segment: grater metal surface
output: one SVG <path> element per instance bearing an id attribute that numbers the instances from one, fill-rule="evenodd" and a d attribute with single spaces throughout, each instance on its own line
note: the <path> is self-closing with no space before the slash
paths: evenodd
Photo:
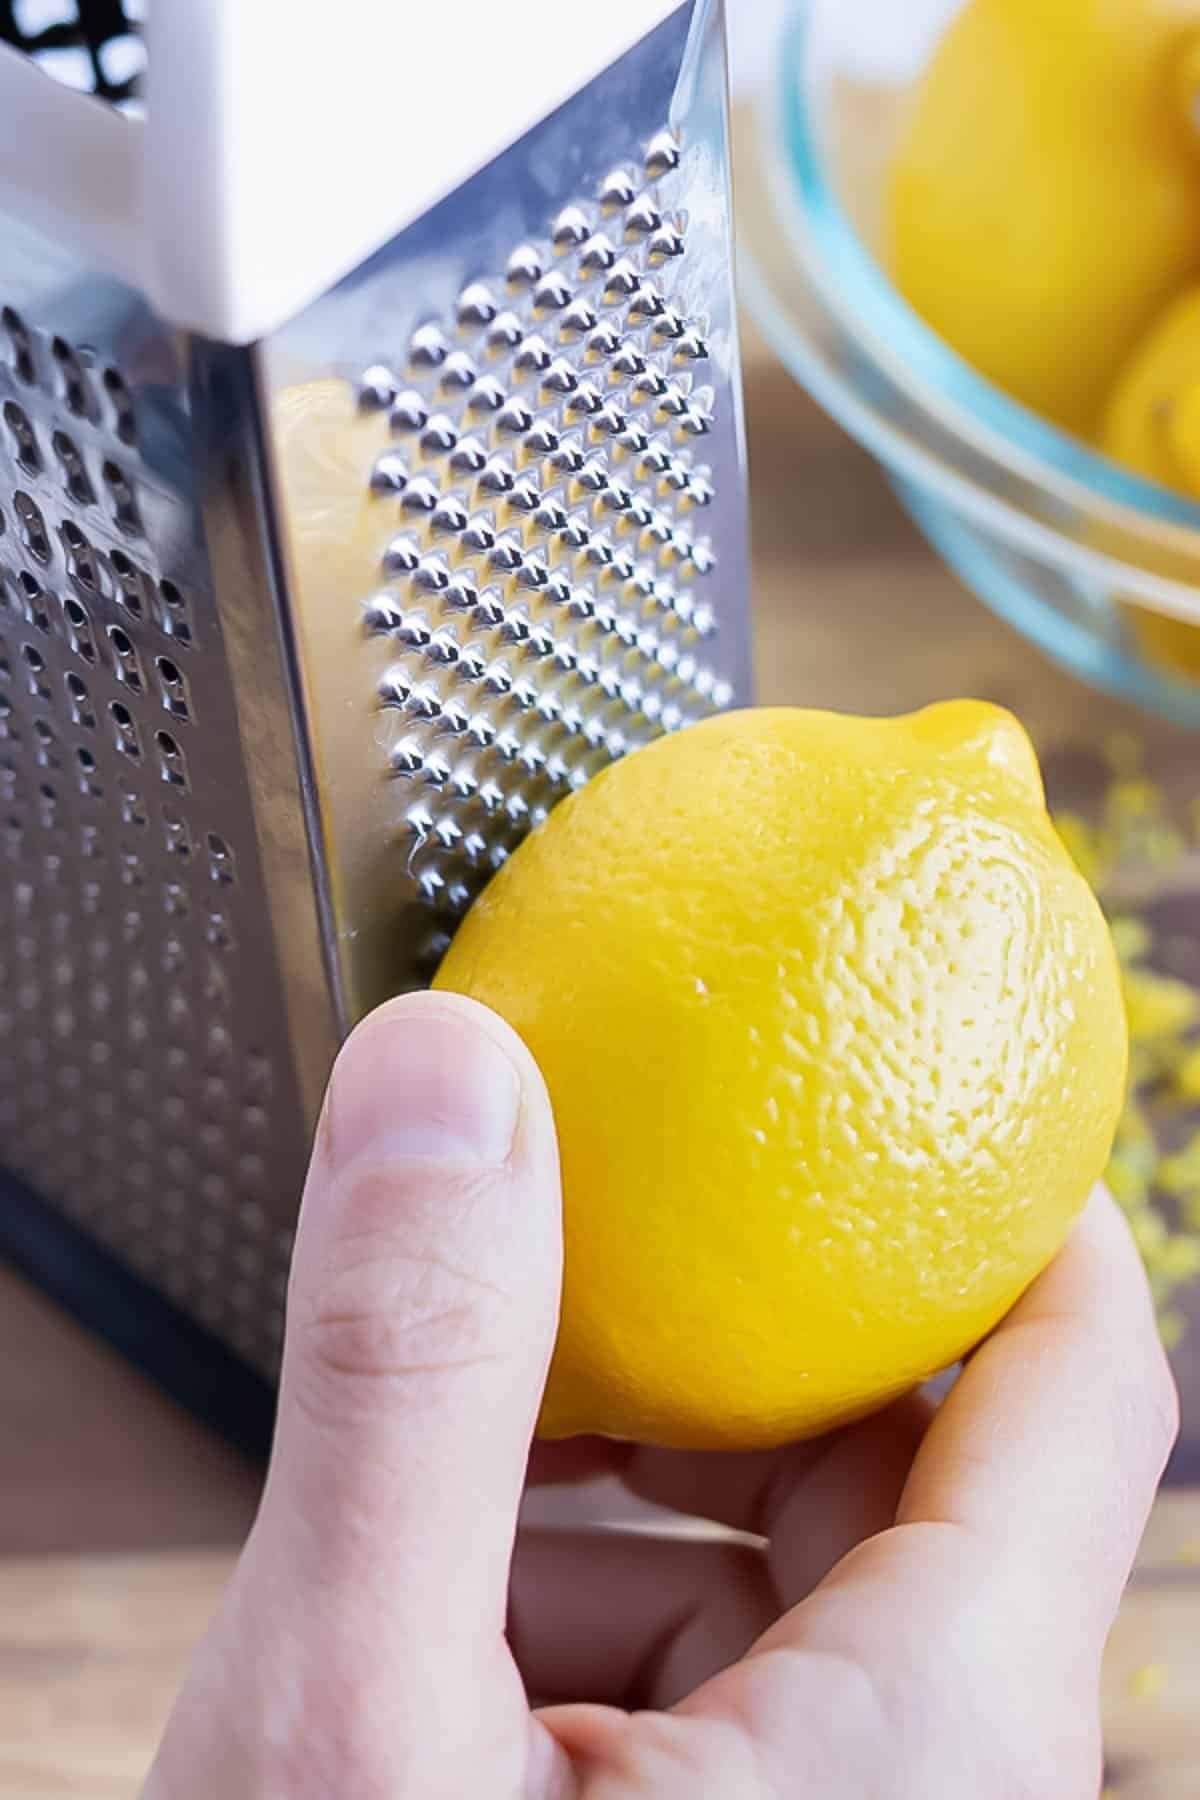
<path id="1" fill-rule="evenodd" d="M 555 801 L 619 754 L 728 702 L 748 687 L 744 462 L 731 258 L 724 47 L 718 10 L 685 7 L 627 57 L 265 347 L 263 359 L 293 608 L 314 728 L 321 830 L 335 900 L 336 981 L 349 1017 L 382 993 L 426 980 L 465 908 L 496 866 Z M 332 368 L 347 382 L 340 398 L 324 379 Z M 367 413 L 356 433 L 349 423 L 355 400 Z"/>
<path id="2" fill-rule="evenodd" d="M 278 1355 L 290 1224 L 302 1169 L 303 1129 L 278 973 L 269 953 L 268 913 L 227 659 L 200 525 L 180 349 L 131 294 L 101 285 L 10 230 L 5 233 L 0 411 L 6 453 L 0 463 L 0 1127 L 5 1163 L 255 1364 L 270 1369 Z"/>
<path id="3" fill-rule="evenodd" d="M 277 1371 L 288 1254 L 311 1124 L 338 1035 L 387 993 L 426 982 L 459 919 L 490 874 L 552 805 L 617 755 L 747 693 L 745 482 L 731 264 L 724 47 L 718 6 L 690 3 L 461 189 L 268 341 L 246 350 L 187 338 L 156 319 L 140 296 L 79 264 L 66 246 L 4 222 L 0 251 L 0 1163 L 265 1377 Z"/>

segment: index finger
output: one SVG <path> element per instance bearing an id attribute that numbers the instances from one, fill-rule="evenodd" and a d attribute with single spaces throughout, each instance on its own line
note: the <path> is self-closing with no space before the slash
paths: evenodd
<path id="1" fill-rule="evenodd" d="M 1178 1428 L 1178 1399 L 1156 1325 L 1148 1285 L 1127 1224 L 1109 1195 L 1098 1191 L 1062 1253 L 970 1360 L 924 1439 L 901 1499 L 897 1523 L 947 1523 L 964 1527 L 1008 1577 L 1028 1580 L 1083 1614 L 1091 1630 L 1108 1633 Z"/>

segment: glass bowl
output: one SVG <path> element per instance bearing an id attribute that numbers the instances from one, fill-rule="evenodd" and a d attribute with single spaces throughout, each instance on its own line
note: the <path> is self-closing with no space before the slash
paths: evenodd
<path id="1" fill-rule="evenodd" d="M 741 280 L 752 315 L 783 362 L 824 408 L 879 459 L 921 530 L 973 591 L 1025 635 L 1078 675 L 1190 726 L 1200 726 L 1200 505 L 1132 475 L 1007 397 L 952 351 L 897 294 L 879 259 L 884 181 L 905 99 L 960 0 L 789 0 L 769 69 L 738 122 Z M 1177 621 L 1195 627 L 1194 670 L 1177 667 L 1181 639 L 1190 665 L 1193 647 Z"/>

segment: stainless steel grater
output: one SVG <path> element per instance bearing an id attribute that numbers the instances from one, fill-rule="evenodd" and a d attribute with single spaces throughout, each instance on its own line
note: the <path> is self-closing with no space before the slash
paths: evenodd
<path id="1" fill-rule="evenodd" d="M 545 3 L 511 13 L 468 6 L 427 29 L 442 55 L 422 76 L 405 8 L 346 0 L 344 27 L 370 50 L 361 96 L 345 89 L 336 45 L 300 70 L 290 39 L 247 112 L 235 6 L 213 4 L 214 51 L 183 0 L 152 0 L 141 102 L 139 20 L 107 0 L 52 31 L 55 54 L 87 44 L 77 69 L 105 102 L 56 87 L 37 66 L 37 34 L 0 53 L 0 849 L 0 1160 L 15 1179 L 3 1200 L 2 1244 L 169 1383 L 220 1414 L 225 1386 L 272 1381 L 280 1353 L 286 1273 L 309 1133 L 336 1043 L 352 1021 L 388 993 L 424 982 L 479 887 L 548 808 L 610 760 L 747 692 L 745 481 L 731 263 L 725 58 L 720 5 L 626 0 L 569 28 Z M 268 165 L 292 242 L 235 158 L 213 174 L 177 161 L 216 153 L 224 130 Z M 332 160 L 345 206 L 303 174 Z"/>

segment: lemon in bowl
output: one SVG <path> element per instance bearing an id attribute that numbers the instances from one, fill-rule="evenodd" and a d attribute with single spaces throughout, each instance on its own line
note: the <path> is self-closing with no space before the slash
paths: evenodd
<path id="1" fill-rule="evenodd" d="M 1115 0 L 1104 8 L 1071 0 L 913 0 L 900 9 L 872 0 L 792 0 L 769 75 L 740 126 L 741 262 L 749 306 L 778 355 L 826 409 L 877 457 L 930 542 L 980 597 L 1053 657 L 1088 680 L 1193 727 L 1200 723 L 1200 678 L 1155 646 L 1200 623 L 1200 505 L 1195 494 L 1115 456 L 1103 433 L 1112 388 L 1175 296 L 1200 276 L 1194 197 L 1200 190 L 1198 0 Z"/>

